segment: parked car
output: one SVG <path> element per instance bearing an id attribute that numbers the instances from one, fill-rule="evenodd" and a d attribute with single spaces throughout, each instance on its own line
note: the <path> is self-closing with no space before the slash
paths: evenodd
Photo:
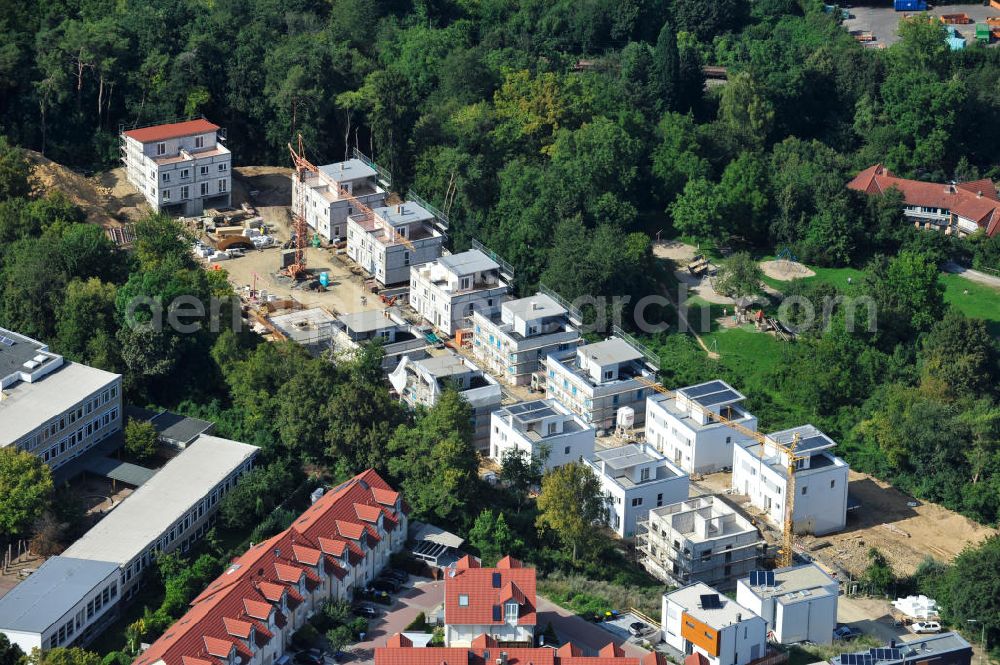
<path id="1" fill-rule="evenodd" d="M 630 624 L 628 628 L 630 634 L 637 637 L 642 635 L 649 630 L 649 626 L 641 621 L 637 621 Z"/>
<path id="2" fill-rule="evenodd" d="M 394 593 L 398 592 L 400 588 L 400 584 L 394 580 L 387 578 L 380 578 L 371 583 L 370 588 L 379 591 Z"/>
<path id="3" fill-rule="evenodd" d="M 321 649 L 315 648 L 311 648 L 306 650 L 301 651 L 295 655 L 294 659 L 295 663 L 302 665 L 324 665 L 325 663 L 324 653 Z"/>
<path id="4" fill-rule="evenodd" d="M 914 622 L 911 627 L 912 632 L 916 634 L 926 634 L 941 633 L 942 628 L 939 622 L 935 621 Z"/>
<path id="5" fill-rule="evenodd" d="M 363 605 L 358 605 L 353 608 L 353 612 L 357 615 L 371 619 L 378 616 L 378 610 L 373 606 L 365 604 Z"/>
<path id="6" fill-rule="evenodd" d="M 860 630 L 852 626 L 844 624 L 838 624 L 837 628 L 833 631 L 833 636 L 835 640 L 848 640 L 856 638 L 862 634 Z"/>

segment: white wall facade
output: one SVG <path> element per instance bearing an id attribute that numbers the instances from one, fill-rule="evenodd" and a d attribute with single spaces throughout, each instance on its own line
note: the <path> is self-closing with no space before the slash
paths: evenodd
<path id="1" fill-rule="evenodd" d="M 445 644 L 452 647 L 471 646 L 472 640 L 481 635 L 486 634 L 502 642 L 528 642 L 533 643 L 535 626 L 507 623 L 502 625 L 463 625 L 445 624 Z"/>
<path id="2" fill-rule="evenodd" d="M 514 426 L 509 417 L 504 417 L 502 412 L 494 411 L 491 416 L 490 451 L 489 456 L 500 464 L 507 450 L 516 449 L 524 451 L 536 458 L 540 457 L 544 448 L 549 453 L 543 468 L 547 471 L 571 462 L 589 458 L 593 456 L 597 430 L 580 422 L 577 428 L 567 429 L 564 422 L 566 417 L 561 415 L 551 418 L 541 425 L 542 437 L 534 437 L 522 432 Z M 548 433 L 551 425 L 553 433 Z"/>
<path id="3" fill-rule="evenodd" d="M 690 417 L 678 417 L 676 409 L 670 409 L 661 396 L 653 394 L 646 401 L 646 439 L 675 464 L 688 473 L 711 473 L 732 467 L 733 463 L 734 444 L 747 437 L 722 423 L 707 420 L 698 421 Z M 751 414 L 741 411 L 742 417 L 735 420 L 741 425 L 755 431 L 757 427 L 757 418 Z"/>
<path id="4" fill-rule="evenodd" d="M 696 653 L 703 655 L 711 665 L 745 665 L 766 655 L 767 651 L 767 624 L 762 618 L 752 613 L 749 609 L 739 622 L 728 625 L 710 627 L 718 631 L 718 653 L 704 646 L 686 639 L 682 634 L 684 623 L 688 616 L 685 607 L 672 601 L 665 594 L 662 603 L 662 633 L 665 642 L 685 655 Z"/>

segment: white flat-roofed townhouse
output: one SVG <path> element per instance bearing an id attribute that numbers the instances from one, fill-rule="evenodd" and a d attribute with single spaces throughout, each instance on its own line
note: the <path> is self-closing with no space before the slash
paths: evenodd
<path id="1" fill-rule="evenodd" d="M 124 131 L 121 135 L 121 158 L 126 168 L 127 178 L 140 192 L 154 210 L 174 215 L 187 216 L 198 216 L 207 208 L 220 208 L 231 206 L 231 153 L 222 142 L 224 135 L 219 126 L 203 119 L 159 125 Z"/>
<path id="2" fill-rule="evenodd" d="M 695 654 L 699 665 L 746 665 L 767 656 L 767 624 L 760 616 L 705 584 L 698 582 L 664 595 L 662 602 L 662 627 L 664 641 L 687 657 Z"/>
<path id="3" fill-rule="evenodd" d="M 412 408 L 421 405 L 429 408 L 435 404 L 448 386 L 453 386 L 473 408 L 474 443 L 479 450 L 487 452 L 489 448 L 491 427 L 491 414 L 501 407 L 502 391 L 498 382 L 470 361 L 452 352 L 415 361 L 405 354 L 395 369 L 389 375 L 389 381 L 403 402 Z"/>
<path id="4" fill-rule="evenodd" d="M 831 644 L 837 623 L 839 583 L 813 562 L 801 565 L 781 568 L 772 571 L 758 570 L 737 581 L 737 602 L 764 618 L 775 641 L 782 644 L 789 644 L 807 641 L 817 644 Z"/>
<path id="5" fill-rule="evenodd" d="M 63 557 L 113 562 L 119 569 L 122 596 L 127 599 L 134 594 L 146 568 L 153 564 L 158 553 L 179 550 L 184 552 L 209 529 L 217 513 L 219 501 L 233 488 L 240 477 L 251 470 L 253 461 L 259 450 L 257 446 L 201 434 L 195 441 L 182 451 L 64 552 Z"/>
<path id="6" fill-rule="evenodd" d="M 301 175 L 292 173 L 292 210 L 300 210 L 299 204 L 301 197 L 306 223 L 328 242 L 339 240 L 347 236 L 347 218 L 360 212 L 356 208 L 356 201 L 371 208 L 384 207 L 387 194 L 378 181 L 378 171 L 364 160 L 356 158 L 345 161 L 319 166 L 319 173 L 303 169 Z"/>
<path id="7" fill-rule="evenodd" d="M 551 354 L 560 357 L 570 356 L 583 341 L 579 331 L 570 319 L 567 310 L 546 294 L 539 293 L 529 297 L 501 302 L 499 314 L 476 310 L 473 314 L 473 353 L 483 366 L 500 377 L 503 383 L 516 386 L 531 385 L 533 375 L 544 370 L 546 357 Z"/>
<path id="8" fill-rule="evenodd" d="M 408 522 L 402 497 L 370 469 L 325 492 L 284 531 L 254 546 L 232 561 L 227 569 L 191 602 L 190 610 L 135 660 L 133 665 L 275 665 L 285 655 L 293 635 L 330 599 L 350 600 L 387 565 L 392 554 L 402 551 L 406 542 Z"/>
<path id="9" fill-rule="evenodd" d="M 711 473 L 732 467 L 735 442 L 746 440 L 746 436 L 713 418 L 707 411 L 721 416 L 753 431 L 757 430 L 757 418 L 741 407 L 745 397 L 724 381 L 715 380 L 675 390 L 673 397 L 655 392 L 647 399 L 645 428 L 647 441 L 655 446 L 669 459 L 687 473 Z"/>
<path id="10" fill-rule="evenodd" d="M 811 424 L 767 434 L 768 445 L 752 441 L 744 443 L 734 449 L 732 485 L 734 491 L 748 496 L 752 505 L 763 512 L 769 521 L 780 528 L 784 521 L 786 498 L 788 455 L 776 447 L 773 442 L 792 448 L 800 459 L 796 462 L 795 481 L 795 495 L 792 515 L 795 532 L 822 535 L 843 529 L 846 524 L 849 465 L 830 451 L 837 445 L 832 439 Z"/>
<path id="11" fill-rule="evenodd" d="M 651 446 L 645 443 L 637 443 L 599 451 L 594 454 L 592 459 L 586 461 L 594 471 L 601 483 L 603 492 L 607 498 L 608 524 L 620 537 L 628 539 L 635 537 L 638 522 L 646 519 L 650 510 L 687 499 L 689 492 L 689 476 L 671 463 Z"/>
<path id="12" fill-rule="evenodd" d="M 507 452 L 514 449 L 523 451 L 537 459 L 544 459 L 544 470 L 551 470 L 567 463 L 591 458 L 594 453 L 596 430 L 556 401 L 552 400 L 534 400 L 511 405 L 493 412 L 489 456 L 500 464 Z"/>
<path id="13" fill-rule="evenodd" d="M 354 214 L 347 218 L 347 255 L 382 285 L 400 284 L 409 281 L 411 266 L 433 261 L 441 256 L 443 244 L 446 238 L 443 225 L 434 214 L 415 202 L 408 201 L 399 204 L 374 208 L 370 214 Z"/>
<path id="14" fill-rule="evenodd" d="M 123 413 L 120 375 L 68 361 L 49 350 L 47 345 L 8 330 L 0 329 L 0 447 L 15 446 L 38 456 L 53 469 L 57 469 L 123 428 Z"/>
<path id="15" fill-rule="evenodd" d="M 76 559 L 64 556 L 56 556 L 47 560 L 31 575 L 0 598 L 0 632 L 29 655 L 35 649 L 45 650 L 58 647 L 85 646 L 104 628 L 116 618 L 120 586 L 118 566 L 111 562 Z"/>
<path id="16" fill-rule="evenodd" d="M 410 276 L 410 304 L 422 317 L 438 330 L 448 335 L 454 335 L 457 330 L 471 327 L 471 316 L 477 311 L 490 318 L 499 314 L 502 299 L 509 293 L 509 285 L 505 280 L 499 264 L 478 249 L 473 249 L 457 254 L 443 256 L 435 261 L 413 267 Z"/>
<path id="17" fill-rule="evenodd" d="M 603 341 L 577 347 L 574 355 L 565 359 L 550 354 L 546 359 L 546 398 L 555 399 L 601 431 L 615 428 L 619 408 L 629 407 L 633 408 L 635 424 L 644 423 L 646 398 L 652 389 L 648 387 L 650 381 L 655 381 L 655 371 L 645 362 L 643 353 L 621 338 L 613 337 Z"/>
<path id="18" fill-rule="evenodd" d="M 336 320 L 333 342 L 336 349 L 351 355 L 357 352 L 361 345 L 374 341 L 381 344 L 383 351 L 382 367 L 387 373 L 395 369 L 404 355 L 413 360 L 418 360 L 427 356 L 427 341 L 417 328 L 406 320 L 397 308 L 388 308 L 383 310 L 372 310 L 342 315 Z"/>
<path id="19" fill-rule="evenodd" d="M 670 585 L 683 585 L 698 581 L 720 588 L 731 588 L 736 580 L 761 567 L 766 544 L 756 526 L 719 498 L 708 495 L 692 498 L 649 511 L 647 520 L 638 522 L 637 543 L 641 564 L 650 574 Z"/>

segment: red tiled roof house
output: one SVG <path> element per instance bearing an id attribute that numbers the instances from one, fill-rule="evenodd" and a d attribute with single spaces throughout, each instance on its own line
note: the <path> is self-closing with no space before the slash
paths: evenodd
<path id="1" fill-rule="evenodd" d="M 905 179 L 894 176 L 890 171 L 879 163 L 860 172 L 847 186 L 851 190 L 872 194 L 881 194 L 893 189 L 899 190 L 905 202 L 904 215 L 918 228 L 941 230 L 948 234 L 967 235 L 981 229 L 990 237 L 1000 232 L 1000 200 L 995 184 L 988 179 L 958 183 L 939 184 Z"/>
<path id="2" fill-rule="evenodd" d="M 326 493 L 309 508 L 287 530 L 251 548 L 232 562 L 229 568 L 192 601 L 190 610 L 134 661 L 134 665 L 271 665 L 281 656 L 293 633 L 329 599 L 349 599 L 355 587 L 362 587 L 386 565 L 391 554 L 404 548 L 408 522 L 401 496 L 371 469 Z"/>
<path id="3" fill-rule="evenodd" d="M 200 215 L 206 207 L 228 207 L 231 203 L 231 153 L 222 142 L 224 138 L 220 126 L 203 119 L 197 119 L 123 131 L 120 137 L 121 158 L 129 181 L 139 191 L 154 210 L 175 215 L 191 216 Z"/>
<path id="4" fill-rule="evenodd" d="M 524 645 L 533 646 L 536 621 L 536 577 L 534 568 L 525 568 L 521 562 L 508 556 L 500 560 L 495 568 L 482 568 L 477 560 L 467 556 L 457 562 L 453 570 L 449 570 L 445 579 L 445 644 L 449 647 L 468 647 L 477 636 L 485 635 L 507 646 Z"/>

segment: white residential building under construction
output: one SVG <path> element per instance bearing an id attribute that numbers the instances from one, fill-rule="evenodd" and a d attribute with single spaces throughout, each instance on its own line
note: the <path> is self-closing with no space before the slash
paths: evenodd
<path id="1" fill-rule="evenodd" d="M 317 171 L 304 169 L 292 174 L 292 210 L 302 210 L 307 224 L 327 242 L 335 242 L 347 236 L 347 218 L 362 213 L 359 204 L 371 208 L 385 207 L 387 177 L 381 174 L 377 166 L 358 152 L 356 157 L 346 161 L 319 166 Z"/>
<path id="2" fill-rule="evenodd" d="M 651 392 L 656 370 L 642 350 L 618 336 L 599 342 L 577 347 L 574 355 L 565 359 L 552 355 L 546 357 L 546 397 L 558 401 L 600 430 L 613 430 L 618 424 L 627 428 L 644 422 L 646 397 Z M 620 422 L 619 413 L 634 417 L 634 422 Z"/>
<path id="3" fill-rule="evenodd" d="M 410 304 L 420 315 L 439 331 L 447 335 L 454 335 L 458 330 L 469 328 L 472 314 L 476 312 L 492 317 L 500 313 L 500 303 L 509 291 L 509 282 L 500 264 L 478 249 L 471 249 L 462 253 L 443 256 L 436 260 L 412 268 L 410 272 Z"/>
<path id="4" fill-rule="evenodd" d="M 564 359 L 571 355 L 583 340 L 578 329 L 570 319 L 567 309 L 550 296 L 539 293 L 533 296 L 503 302 L 498 313 L 492 314 L 488 311 L 475 310 L 472 317 L 473 337 L 472 352 L 485 368 L 499 376 L 503 383 L 516 386 L 532 385 L 536 374 L 544 371 L 545 360 L 550 354 Z M 534 380 L 534 384 L 544 384 L 544 376 Z"/>
<path id="5" fill-rule="evenodd" d="M 636 539 L 643 567 L 654 576 L 668 584 L 681 585 L 699 581 L 724 588 L 732 587 L 736 580 L 761 567 L 766 546 L 757 528 L 718 497 L 700 496 L 650 510 L 646 519 L 639 520 Z"/>
<path id="6" fill-rule="evenodd" d="M 678 389 L 671 395 L 656 393 L 650 395 L 647 401 L 645 430 L 647 441 L 653 444 L 670 460 L 688 473 L 711 473 L 732 467 L 735 442 L 748 439 L 747 435 L 721 422 L 720 418 L 756 432 L 758 420 L 741 406 L 745 397 L 724 381 L 714 380 Z"/>
<path id="7" fill-rule="evenodd" d="M 446 227 L 441 218 L 422 204 L 412 201 L 407 201 L 396 205 L 377 207 L 368 212 L 356 212 L 347 218 L 347 255 L 381 285 L 394 285 L 409 282 L 411 266 L 433 261 L 441 256 Z"/>
<path id="8" fill-rule="evenodd" d="M 200 215 L 204 209 L 226 207 L 231 204 L 231 153 L 223 143 L 224 134 L 219 126 L 204 119 L 199 119 L 122 131 L 120 139 L 121 159 L 125 167 L 127 179 L 135 186 L 154 210 L 172 215 L 193 216 Z"/>
<path id="9" fill-rule="evenodd" d="M 837 445 L 832 439 L 811 424 L 766 435 L 766 445 L 755 441 L 745 442 L 734 450 L 732 485 L 734 491 L 748 496 L 753 507 L 762 512 L 771 523 L 780 529 L 784 523 L 787 497 L 789 454 L 776 444 L 794 451 L 796 459 L 794 477 L 795 496 L 792 506 L 792 518 L 795 532 L 822 535 L 843 529 L 847 522 L 849 465 L 830 451 Z"/>

